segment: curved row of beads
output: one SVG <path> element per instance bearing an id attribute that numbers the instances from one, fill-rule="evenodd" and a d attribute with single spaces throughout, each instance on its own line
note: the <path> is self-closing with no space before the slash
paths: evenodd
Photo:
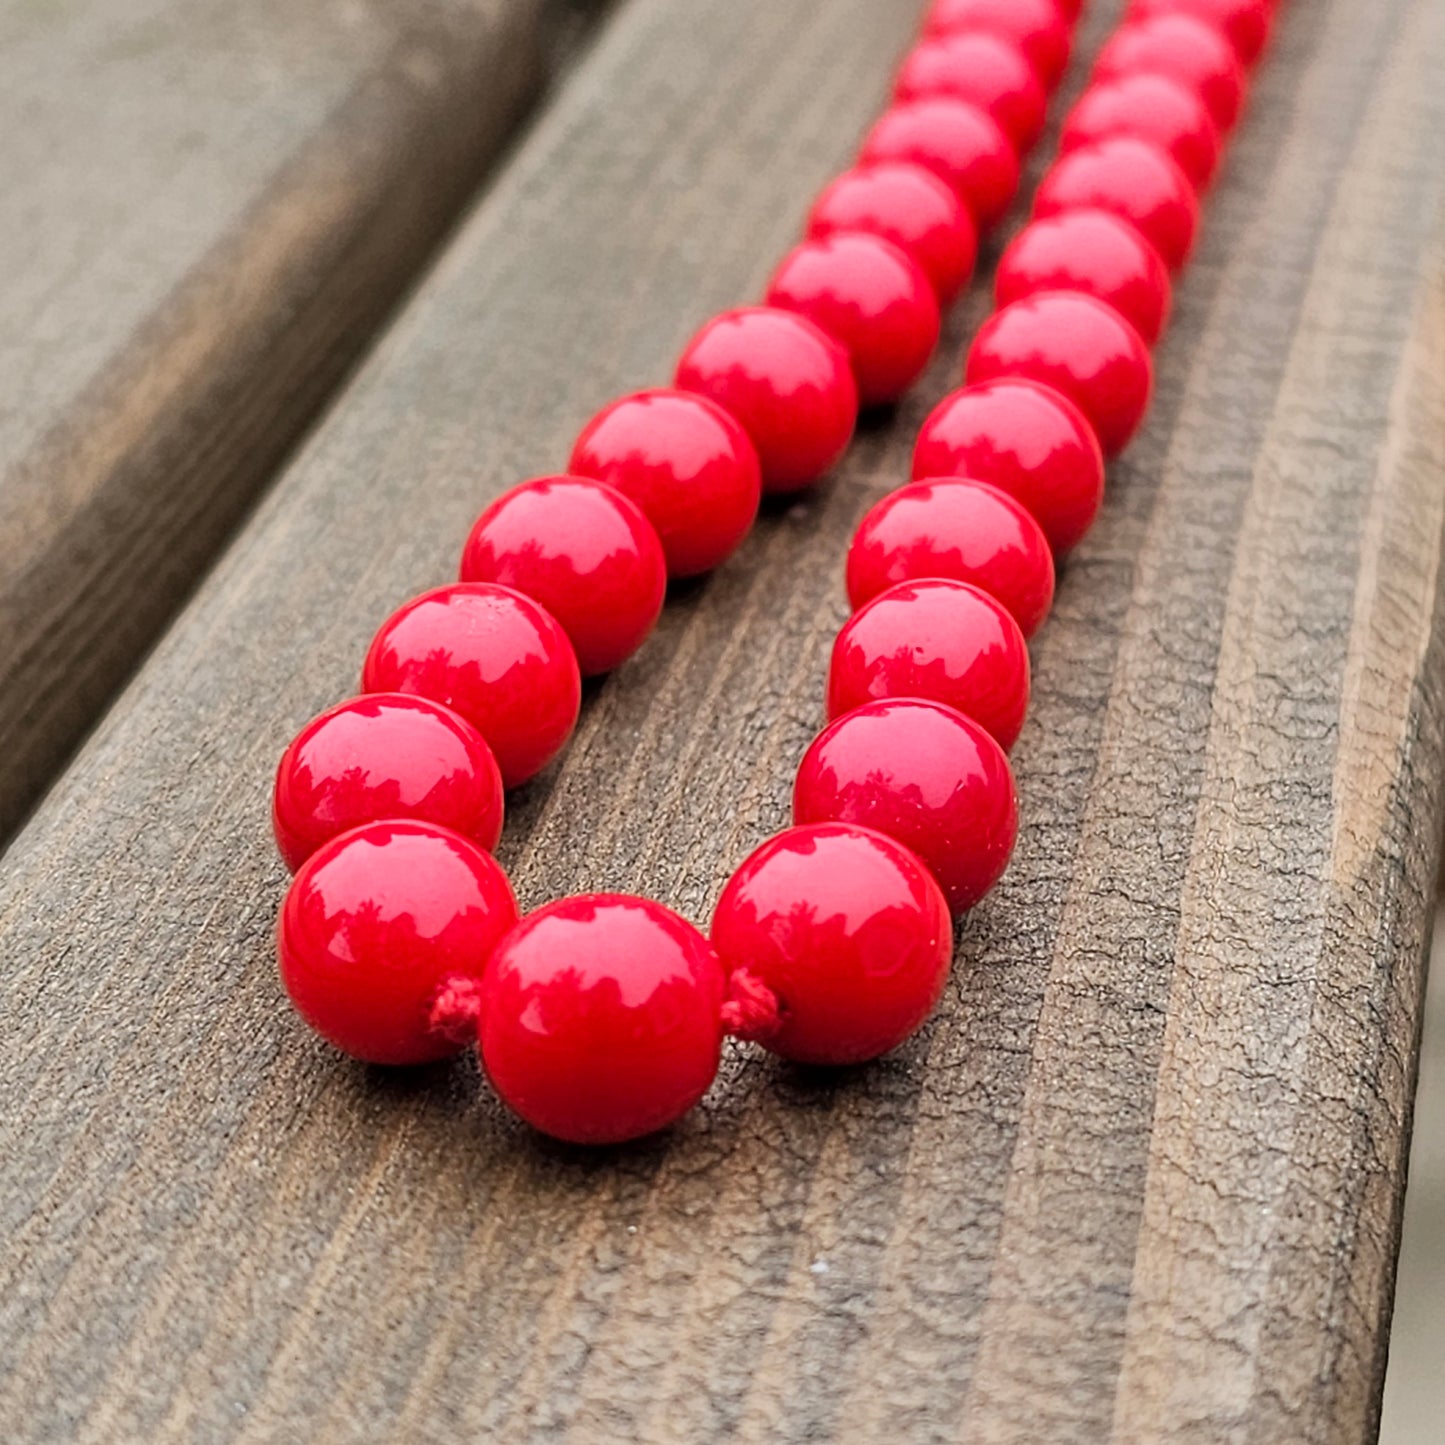
<path id="1" fill-rule="evenodd" d="M 730 313 L 706 325 L 682 357 L 674 390 L 642 393 L 609 406 L 580 435 L 566 475 L 523 484 L 486 509 L 466 543 L 461 582 L 414 598 L 381 628 L 366 660 L 363 695 L 318 718 L 291 744 L 278 771 L 274 820 L 283 855 L 297 874 L 279 921 L 282 979 L 301 1013 L 335 1045 L 374 1063 L 422 1062 L 476 1041 L 497 1091 L 534 1125 L 563 1138 L 599 1143 L 652 1131 L 689 1109 L 715 1076 L 723 1031 L 761 1040 L 791 1058 L 833 1063 L 873 1058 L 912 1034 L 938 1001 L 952 953 L 949 913 L 972 905 L 1003 872 L 1016 817 L 1006 755 L 1027 703 L 1027 635 L 1043 621 L 1053 592 L 1052 556 L 1082 536 L 1098 505 L 1103 473 L 1094 430 L 1120 445 L 1143 409 L 1123 372 L 1089 376 L 1012 322 L 1031 308 L 1098 342 L 1105 317 L 1147 379 L 1148 358 L 1133 326 L 1158 336 L 1169 294 L 1151 245 L 1177 265 L 1187 249 L 1192 196 L 1152 115 L 1130 122 L 1129 86 L 1182 69 L 1173 113 L 1205 94 L 1239 109 L 1239 68 L 1198 67 L 1199 33 L 1218 51 L 1224 31 L 1180 16 L 1214 9 L 1228 26 L 1244 0 L 1151 0 L 1114 39 L 1064 135 L 1068 155 L 1045 186 L 1061 235 L 1035 224 L 1011 247 L 999 280 L 1006 306 L 973 347 L 970 386 L 937 410 L 920 439 L 914 475 L 952 478 L 901 489 L 864 522 L 849 559 L 848 591 L 859 611 L 840 637 L 829 686 L 830 726 L 799 770 L 795 827 L 757 850 L 723 892 L 708 941 L 660 904 L 611 895 L 562 900 L 519 921 L 508 883 L 487 852 L 500 835 L 503 791 L 537 773 L 565 744 L 577 720 L 581 674 L 609 671 L 640 645 L 661 612 L 667 579 L 710 570 L 743 540 L 764 490 L 783 493 L 814 483 L 847 448 L 858 404 L 892 401 L 917 378 L 937 342 L 940 308 L 971 274 L 978 231 L 1006 208 L 1068 50 L 1072 14 L 1054 0 L 940 0 L 899 74 L 897 99 L 864 143 L 862 164 L 827 188 L 761 306 Z M 1111 148 L 1124 144 L 1179 192 L 1140 208 Z M 878 760 L 907 760 L 928 775 L 878 785 Z M 917 790 L 953 780 L 950 804 L 920 809 Z M 1110 85 L 1127 91 L 1104 120 L 1085 123 Z M 1135 208 L 1138 230 L 1097 215 Z M 1059 174 L 1083 161 L 1083 181 Z"/>
<path id="2" fill-rule="evenodd" d="M 795 817 L 847 821 L 880 829 L 910 847 L 939 879 L 955 912 L 972 905 L 998 880 L 1012 848 L 1016 822 L 997 781 L 1026 711 L 1030 676 L 1024 639 L 1040 625 L 1053 597 L 1053 559 L 1078 543 L 1103 501 L 1104 461 L 1127 445 L 1145 416 L 1152 389 L 1151 347 L 1165 332 L 1171 301 L 1170 271 L 1182 267 L 1195 240 L 1200 195 L 1216 173 L 1226 131 L 1237 120 L 1244 94 L 1243 58 L 1257 58 L 1272 12 L 1257 0 L 1139 0 L 1099 57 L 1090 83 L 1063 124 L 1059 159 L 1039 186 L 1033 217 L 1007 248 L 997 269 L 995 313 L 980 327 L 965 364 L 965 386 L 941 401 L 920 430 L 909 484 L 882 500 L 863 520 L 850 550 L 847 578 L 854 614 L 836 640 L 827 690 L 831 724 L 807 753 L 795 788 Z M 936 5 L 934 19 L 971 9 L 972 0 Z M 904 72 L 928 69 L 915 56 Z"/>

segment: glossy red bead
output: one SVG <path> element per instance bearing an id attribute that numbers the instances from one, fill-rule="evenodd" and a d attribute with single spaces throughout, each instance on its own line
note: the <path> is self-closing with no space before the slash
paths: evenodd
<path id="1" fill-rule="evenodd" d="M 926 274 L 903 250 L 882 238 L 864 233 L 842 233 L 805 241 L 788 253 L 771 280 L 766 298 L 767 304 L 806 316 L 846 348 L 862 406 L 894 404 L 922 374 L 938 342 L 940 327 L 939 304 Z"/>
<path id="2" fill-rule="evenodd" d="M 1118 454 L 1135 434 L 1146 413 L 1152 389 L 1152 366 L 1147 348 L 1133 327 L 1109 304 L 1076 292 L 1041 292 L 998 311 L 978 332 L 968 355 L 966 380 L 971 383 L 1016 376 L 1046 384 L 1072 400 L 1092 425 L 1105 456 Z"/>
<path id="3" fill-rule="evenodd" d="M 1012 776 L 1005 753 L 981 726 L 944 704 L 916 699 L 892 699 L 868 704 L 831 724 L 812 744 L 800 769 L 793 794 L 796 823 L 846 822 L 881 831 L 915 853 L 933 872 L 953 913 L 961 912 L 981 900 L 1006 869 L 1017 834 L 1017 807 Z"/>
<path id="4" fill-rule="evenodd" d="M 1064 122 L 1059 144 L 1063 154 L 1122 134 L 1153 142 L 1172 157 L 1198 192 L 1208 188 L 1218 168 L 1221 152 L 1220 135 L 1202 99 L 1178 81 L 1155 73 L 1135 73 L 1090 84 Z"/>
<path id="5" fill-rule="evenodd" d="M 1270 0 L 1133 0 L 1128 13 L 1130 18 L 1143 18 L 1161 14 L 1186 14 L 1210 23 L 1220 30 L 1230 42 L 1242 64 L 1249 68 L 1258 61 L 1269 39 L 1273 20 L 1274 6 Z"/>
<path id="6" fill-rule="evenodd" d="M 583 1144 L 612 1144 L 648 1135 L 676 1121 L 701 1098 L 717 1074 L 722 1038 L 723 968 L 708 941 L 680 916 L 649 900 L 606 894 L 565 898 L 532 912 L 497 947 L 482 984 L 480 1049 L 486 1072 L 501 1098 L 528 1123 L 557 1139 Z"/>
<path id="7" fill-rule="evenodd" d="M 899 583 L 927 578 L 945 578 L 973 584 L 1006 607 L 1025 637 L 1032 636 L 1048 615 L 1054 594 L 1055 570 L 1049 544 L 1038 522 L 1019 501 L 993 486 L 967 478 L 938 478 L 902 487 L 881 500 L 865 516 L 855 534 L 847 559 L 847 586 L 851 604 L 856 610 Z"/>
<path id="8" fill-rule="evenodd" d="M 1057 85 L 1067 66 L 1071 48 L 1070 18 L 1055 0 L 936 0 L 925 21 L 925 34 L 940 35 L 977 31 L 1003 36 L 1017 45 L 1030 61 L 1043 85 L 1050 91 Z"/>
<path id="9" fill-rule="evenodd" d="M 588 477 L 556 476 L 530 480 L 503 494 L 480 515 L 465 545 L 460 568 L 461 581 L 507 586 L 537 601 L 559 622 L 571 642 L 583 676 L 599 675 L 615 668 L 639 648 L 655 626 L 665 600 L 667 575 L 664 553 L 656 531 L 636 504 L 615 490 Z"/>
<path id="10" fill-rule="evenodd" d="M 943 35 L 916 46 L 904 60 L 895 82 L 895 97 L 902 102 L 940 94 L 974 104 L 987 112 L 1007 135 L 1020 155 L 1031 149 L 1040 137 L 1046 119 L 1047 95 L 1031 63 L 1015 43 L 995 34 L 976 30 Z"/>
<path id="11" fill-rule="evenodd" d="M 863 232 L 881 236 L 911 256 L 927 276 L 941 305 L 950 302 L 970 280 L 977 256 L 978 236 L 971 214 L 949 185 L 931 170 L 908 162 L 862 165 L 840 175 L 821 193 L 810 214 L 806 234 L 817 239 L 841 232 Z"/>
<path id="12" fill-rule="evenodd" d="M 1020 174 L 1017 154 L 1006 134 L 988 114 L 977 106 L 942 95 L 897 103 L 884 112 L 866 138 L 859 156 L 865 162 L 902 161 L 922 165 L 945 180 L 968 208 L 976 224 L 983 230 L 997 222 L 1007 211 L 1017 191 Z"/>
<path id="13" fill-rule="evenodd" d="M 1238 120 L 1245 94 L 1245 76 L 1232 45 L 1217 28 L 1186 13 L 1162 11 L 1123 25 L 1103 47 L 1094 65 L 1094 79 L 1104 81 L 1139 73 L 1162 74 L 1191 90 L 1202 100 L 1222 135 L 1232 129 Z"/>
<path id="14" fill-rule="evenodd" d="M 1156 250 L 1131 223 L 1111 211 L 1081 208 L 1031 222 L 1014 239 L 1001 257 L 996 274 L 996 301 L 1000 308 L 1039 292 L 1060 290 L 1081 292 L 1107 302 L 1130 322 L 1148 346 L 1157 342 L 1167 323 L 1171 304 L 1171 287 L 1167 269 Z"/>
<path id="15" fill-rule="evenodd" d="M 691 392 L 654 389 L 623 397 L 600 411 L 578 437 L 568 467 L 569 473 L 602 481 L 631 499 L 651 522 L 661 542 L 670 578 L 690 577 L 709 572 L 733 554 L 749 532 L 757 514 L 761 492 L 761 472 L 756 451 L 740 423 L 716 404 Z"/>
<path id="16" fill-rule="evenodd" d="M 431 1027 L 431 1009 L 442 987 L 452 979 L 479 980 L 497 944 L 517 921 L 516 903 L 501 867 L 476 844 L 436 824 L 403 820 L 372 823 L 338 836 L 317 850 L 299 870 L 285 899 L 278 924 L 278 959 L 283 984 L 299 1012 L 318 1033 L 348 1054 L 370 1063 L 400 1065 L 426 1063 L 457 1053 L 462 1045 Z"/>
<path id="17" fill-rule="evenodd" d="M 859 609 L 840 631 L 833 649 L 828 682 L 827 707 L 830 719 L 839 718 L 870 702 L 886 698 L 924 698 L 945 703 L 981 725 L 1007 752 L 1018 738 L 1026 716 L 1030 686 L 1029 657 L 1022 630 L 1002 603 L 969 583 L 931 578 L 899 583 Z"/>
<path id="18" fill-rule="evenodd" d="M 1187 176 L 1167 153 L 1151 142 L 1123 135 L 1077 149 L 1061 157 L 1042 180 L 1035 196 L 1033 215 L 1039 219 L 1082 207 L 1104 209 L 1125 217 L 1150 241 L 1172 273 L 1180 270 L 1192 253 L 1200 218 L 1198 198 Z"/>
<path id="19" fill-rule="evenodd" d="M 1066 552 L 1085 535 L 1100 508 L 1104 490 L 1104 464 L 1098 441 L 1086 418 L 1072 402 L 1051 388 L 1018 378 L 963 388 L 944 398 L 921 427 L 913 457 L 913 477 L 920 479 L 963 475 L 993 484 L 1023 504 L 1040 525 L 1057 555 Z"/>
<path id="20" fill-rule="evenodd" d="M 555 618 L 530 598 L 500 586 L 459 584 L 434 589 L 406 603 L 378 630 L 363 668 L 362 685 L 365 692 L 406 693 L 426 697 L 452 708 L 474 726 L 490 746 L 506 787 L 519 786 L 545 767 L 563 749 L 576 724 L 580 706 L 580 675 L 573 648 Z"/>
<path id="21" fill-rule="evenodd" d="M 791 829 L 765 842 L 737 869 L 720 898 L 712 924 L 712 942 L 730 975 L 747 974 L 778 998 L 782 1027 L 762 1042 L 775 1053 L 798 1062 L 821 1065 L 853 1065 L 885 1054 L 912 1036 L 933 1011 L 945 986 L 952 955 L 952 925 L 945 899 L 925 865 L 904 847 L 879 833 L 849 825 L 823 824 Z"/>
<path id="22" fill-rule="evenodd" d="M 350 828 L 386 819 L 419 819 L 447 826 L 491 852 L 501 836 L 504 814 L 503 783 L 493 755 L 478 731 L 452 710 L 420 696 L 372 694 L 344 701 L 311 721 L 288 746 L 279 764 L 273 790 L 272 824 L 282 858 L 293 872 L 321 845 Z"/>
<path id="23" fill-rule="evenodd" d="M 840 460 L 852 438 L 858 410 L 857 391 L 845 349 L 814 324 L 796 313 L 768 307 L 749 307 L 726 312 L 708 322 L 690 342 L 677 368 L 676 383 L 679 388 L 706 396 L 730 413 L 746 430 L 759 456 L 765 493 L 792 493 L 816 483 Z"/>

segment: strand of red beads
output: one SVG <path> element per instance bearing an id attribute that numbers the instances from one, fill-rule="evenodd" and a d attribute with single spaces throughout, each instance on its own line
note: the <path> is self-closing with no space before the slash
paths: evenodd
<path id="1" fill-rule="evenodd" d="M 376 1064 L 424 1063 L 475 1045 L 497 1093 L 533 1126 L 564 1140 L 601 1144 L 641 1136 L 675 1121 L 709 1089 L 728 1033 L 810 1064 L 859 1063 L 895 1048 L 924 1022 L 942 994 L 953 951 L 952 919 L 996 884 L 1013 849 L 1018 815 L 1008 756 L 1030 696 L 1027 643 L 1052 605 L 1055 560 L 1083 537 L 1101 505 L 1105 463 L 1137 430 L 1150 400 L 1152 347 L 1167 326 L 1172 282 L 1192 248 L 1200 206 L 1273 19 L 1269 0 L 1134 0 L 1062 130 L 1061 153 L 997 271 L 997 310 L 972 342 L 964 385 L 935 408 L 918 436 L 911 482 L 881 500 L 859 525 L 846 565 L 853 614 L 835 642 L 827 688 L 828 726 L 809 749 L 796 778 L 793 827 L 764 843 L 735 872 L 716 907 L 710 939 L 656 901 L 610 894 L 561 899 L 521 919 L 508 880 L 490 855 L 502 831 L 503 791 L 531 779 L 565 747 L 578 718 L 581 677 L 614 669 L 642 644 L 662 611 L 667 581 L 715 569 L 748 535 L 762 495 L 812 487 L 848 448 L 859 406 L 893 403 L 917 380 L 939 341 L 940 313 L 972 276 L 979 233 L 1006 213 L 1068 57 L 1080 0 L 937 0 L 855 167 L 826 187 L 761 304 L 714 317 L 686 347 L 672 387 L 625 396 L 592 418 L 576 441 L 566 474 L 524 482 L 484 510 L 465 545 L 460 580 L 406 602 L 375 635 L 356 696 L 309 723 L 282 756 L 274 793 L 275 836 L 294 877 L 277 926 L 282 981 L 303 1018 L 342 1051 Z"/>

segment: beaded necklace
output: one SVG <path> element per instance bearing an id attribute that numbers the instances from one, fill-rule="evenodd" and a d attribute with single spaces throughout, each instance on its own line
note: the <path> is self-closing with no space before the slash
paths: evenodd
<path id="1" fill-rule="evenodd" d="M 1015 843 L 1018 810 L 1008 755 L 1029 700 L 1028 640 L 1052 605 L 1055 560 L 1083 537 L 1101 505 L 1105 466 L 1142 424 L 1175 273 L 1188 261 L 1206 191 L 1273 20 L 1271 0 L 1133 0 L 1061 130 L 1060 155 L 998 267 L 995 311 L 970 346 L 963 385 L 934 409 L 917 438 L 911 481 L 880 501 L 858 526 L 845 567 L 852 612 L 832 650 L 825 729 L 806 752 L 794 788 L 794 824 L 745 859 L 721 894 L 708 937 L 655 901 L 607 893 L 556 900 L 523 918 L 492 852 L 503 830 L 504 792 L 536 775 L 563 750 L 578 721 L 582 678 L 612 671 L 643 644 L 663 609 L 668 581 L 711 572 L 744 541 L 764 495 L 812 488 L 847 450 L 860 406 L 891 405 L 919 378 L 940 338 L 940 313 L 972 276 L 980 235 L 1006 214 L 1066 63 L 1082 0 L 936 0 L 854 167 L 825 188 L 763 301 L 709 320 L 684 351 L 672 385 L 619 398 L 582 429 L 564 474 L 522 482 L 484 510 L 463 548 L 459 582 L 421 594 L 385 621 L 364 662 L 361 693 L 308 723 L 282 756 L 274 791 L 274 834 L 294 877 L 277 925 L 281 980 L 301 1015 L 338 1049 L 375 1064 L 416 1065 L 475 1046 L 499 1096 L 539 1130 L 574 1143 L 615 1143 L 662 1129 L 695 1105 L 715 1078 L 725 1035 L 753 1040 L 789 1059 L 827 1065 L 863 1062 L 893 1049 L 921 1026 L 941 997 L 953 953 L 953 921 L 998 882 Z"/>

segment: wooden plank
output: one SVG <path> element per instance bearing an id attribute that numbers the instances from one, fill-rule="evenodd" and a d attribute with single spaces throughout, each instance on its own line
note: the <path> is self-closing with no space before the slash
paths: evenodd
<path id="1" fill-rule="evenodd" d="M 0 241 L 0 633 L 0 838 L 10 829 L 158 633 L 437 239 L 538 87 L 553 17 L 545 0 L 347 0 L 312 6 L 265 0 L 60 0 L 0 6 L 0 186 L 6 213 Z"/>
<path id="2" fill-rule="evenodd" d="M 1026 828 L 1007 881 L 968 921 L 946 1005 L 925 1035 L 885 1063 L 830 1080 L 736 1049 L 706 1107 L 667 1138 L 598 1156 L 547 1145 L 504 1117 L 467 1064 L 398 1079 L 346 1064 L 304 1034 L 277 993 L 269 937 L 284 878 L 265 837 L 268 772 L 292 729 L 350 686 L 368 634 L 398 599 L 448 574 L 473 513 L 517 477 L 555 466 L 594 404 L 656 378 L 708 310 L 753 295 L 819 182 L 848 155 L 915 17 L 865 0 L 738 0 L 726 7 L 632 0 L 8 857 L 0 897 L 0 1238 L 0 1413 L 13 1440 L 489 1439 L 1356 1442 L 1372 1437 L 1387 1333 L 1427 925 L 1442 802 L 1445 303 L 1441 295 L 1445 10 L 1428 0 L 1295 0 L 1178 301 L 1150 427 L 1114 472 L 1102 521 L 1065 570 L 1056 614 L 1037 641 L 1035 710 L 1016 753 Z M 951 347 L 893 424 L 869 427 L 830 488 L 765 520 L 735 563 L 675 600 L 647 650 L 595 692 L 566 763 L 515 799 L 503 854 L 526 904 L 581 887 L 641 889 L 703 919 L 731 865 L 785 819 L 791 770 L 816 724 L 829 637 L 844 613 L 838 563 L 856 517 L 904 473 L 913 428 L 948 385 L 982 297 L 951 321 Z"/>

